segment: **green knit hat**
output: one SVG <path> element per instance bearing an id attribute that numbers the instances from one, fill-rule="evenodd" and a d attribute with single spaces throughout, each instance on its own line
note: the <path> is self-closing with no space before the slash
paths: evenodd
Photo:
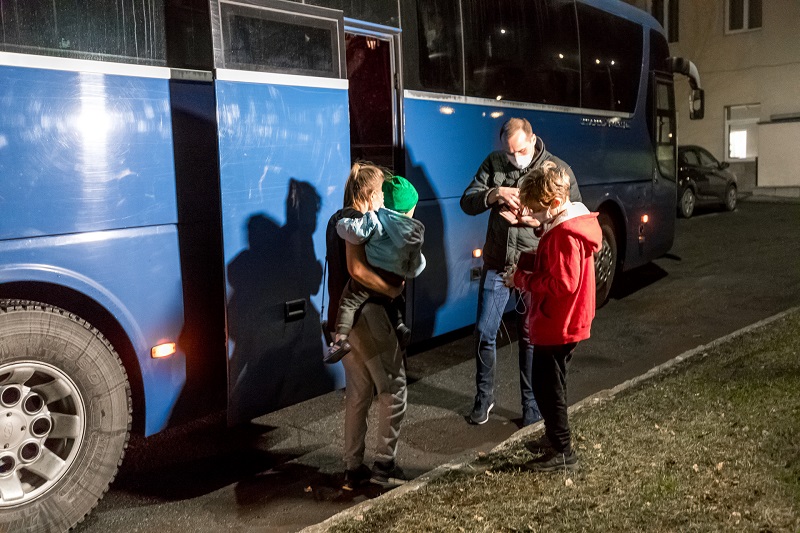
<path id="1" fill-rule="evenodd" d="M 386 208 L 402 213 L 406 213 L 412 210 L 416 205 L 418 201 L 418 193 L 412 184 L 406 179 L 401 176 L 395 176 L 390 179 L 384 181 L 382 187 L 384 195 L 384 204 Z"/>

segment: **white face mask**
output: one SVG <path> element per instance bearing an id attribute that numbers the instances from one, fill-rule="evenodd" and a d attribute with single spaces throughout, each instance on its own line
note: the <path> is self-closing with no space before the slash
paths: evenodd
<path id="1" fill-rule="evenodd" d="M 518 169 L 523 169 L 527 167 L 531 164 L 533 157 L 533 153 L 531 153 L 526 156 L 523 156 L 515 154 L 511 155 L 507 153 L 507 157 L 510 163 Z"/>

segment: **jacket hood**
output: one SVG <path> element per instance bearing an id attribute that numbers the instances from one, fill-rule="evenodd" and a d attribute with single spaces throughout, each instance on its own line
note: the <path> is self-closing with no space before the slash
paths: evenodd
<path id="1" fill-rule="evenodd" d="M 579 202 L 573 202 L 554 220 L 550 228 L 547 229 L 545 235 L 558 227 L 561 231 L 565 231 L 586 243 L 586 248 L 594 253 L 599 252 L 602 247 L 602 231 L 597 221 L 598 213 L 589 211 L 585 205 Z"/>

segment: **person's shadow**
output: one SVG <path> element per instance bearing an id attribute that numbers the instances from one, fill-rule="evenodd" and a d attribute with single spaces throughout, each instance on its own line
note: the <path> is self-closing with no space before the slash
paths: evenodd
<path id="1" fill-rule="evenodd" d="M 310 297 L 319 291 L 323 275 L 323 267 L 316 257 L 312 238 L 320 209 L 320 196 L 311 184 L 291 179 L 286 203 L 286 224 L 282 227 L 264 214 L 253 215 L 247 223 L 248 246 L 228 264 L 228 282 L 231 288 L 228 304 L 229 370 L 230 405 L 228 418 L 230 423 L 246 421 L 262 414 L 302 401 L 333 389 L 335 385 L 334 375 L 324 365 L 319 311 L 311 304 Z"/>

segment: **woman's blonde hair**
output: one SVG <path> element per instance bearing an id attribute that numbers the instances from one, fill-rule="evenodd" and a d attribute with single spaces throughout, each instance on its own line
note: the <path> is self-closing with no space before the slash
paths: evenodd
<path id="1" fill-rule="evenodd" d="M 344 198 L 343 205 L 346 207 L 353 207 L 356 205 L 369 205 L 373 193 L 381 190 L 387 171 L 369 162 L 359 161 L 352 165 L 344 190 Z"/>
<path id="2" fill-rule="evenodd" d="M 570 179 L 565 168 L 558 166 L 551 161 L 547 161 L 539 167 L 531 171 L 522 178 L 520 186 L 520 200 L 523 205 L 534 210 L 543 207 L 549 207 L 555 198 L 568 199 L 570 192 Z"/>

